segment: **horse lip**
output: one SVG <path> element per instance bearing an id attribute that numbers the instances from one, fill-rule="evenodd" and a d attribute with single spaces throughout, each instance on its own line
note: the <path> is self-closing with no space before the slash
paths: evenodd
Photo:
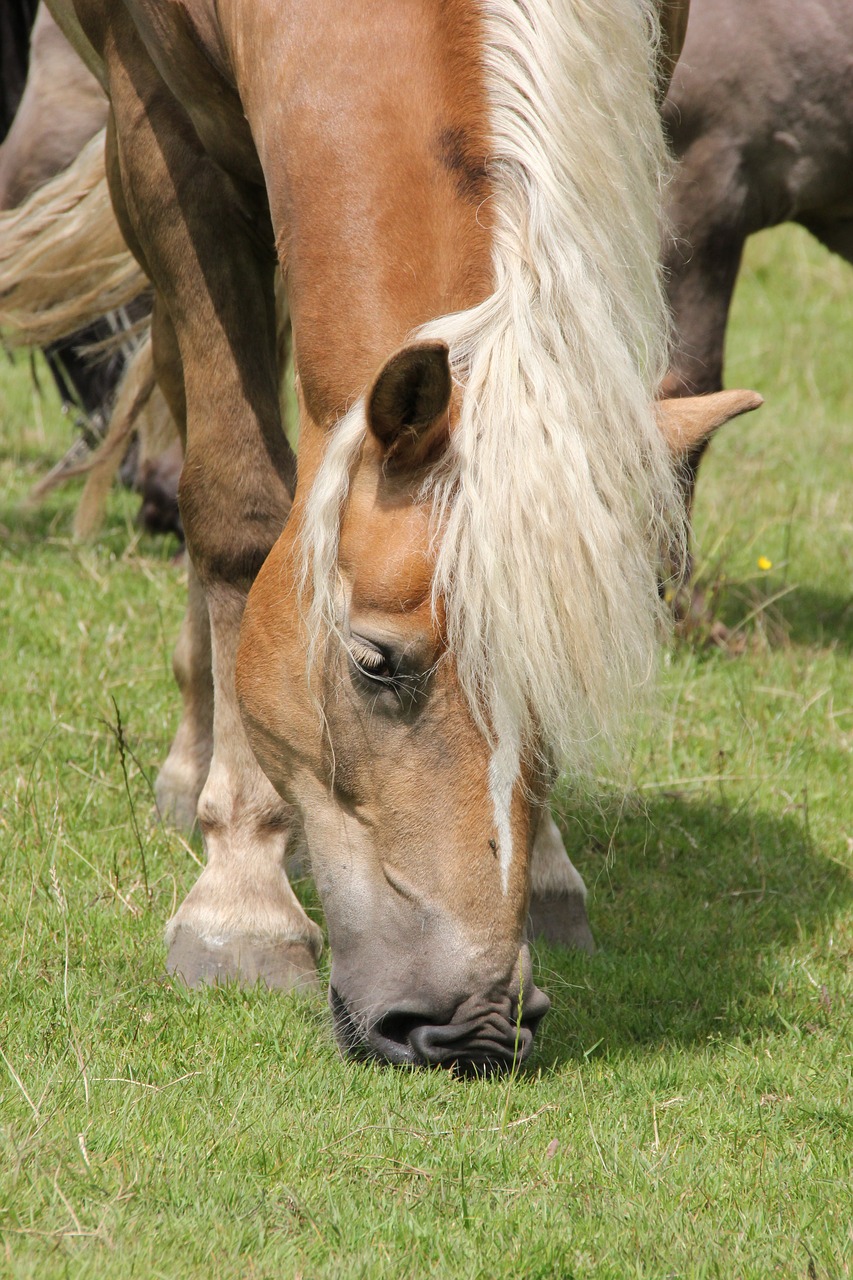
<path id="1" fill-rule="evenodd" d="M 433 1066 L 451 1067 L 457 1073 L 467 1075 L 486 1075 L 520 1066 L 529 1057 L 533 1047 L 534 1031 L 527 1026 L 519 1024 L 507 1026 L 510 1035 L 502 1035 L 493 1028 L 483 1028 L 474 1022 L 435 1027 L 423 1026 L 412 1031 L 410 1041 L 423 1061 Z"/>

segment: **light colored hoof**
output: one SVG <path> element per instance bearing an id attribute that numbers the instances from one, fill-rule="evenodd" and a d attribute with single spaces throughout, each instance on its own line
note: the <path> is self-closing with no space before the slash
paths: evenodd
<path id="1" fill-rule="evenodd" d="M 546 893 L 532 896 L 529 911 L 529 935 L 532 941 L 540 940 L 593 954 L 596 948 L 589 924 L 583 895 L 579 893 Z"/>
<path id="2" fill-rule="evenodd" d="M 221 942 L 204 939 L 188 927 L 179 925 L 173 935 L 167 959 L 167 972 L 181 979 L 192 989 L 206 985 L 223 985 L 235 983 L 243 987 L 251 987 L 259 982 L 272 989 L 283 990 L 317 991 L 319 987 L 314 954 L 307 944 L 300 942 L 262 939 L 238 935 L 225 939 Z"/>

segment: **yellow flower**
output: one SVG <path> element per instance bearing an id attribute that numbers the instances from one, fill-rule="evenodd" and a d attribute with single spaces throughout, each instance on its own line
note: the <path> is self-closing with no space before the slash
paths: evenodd
<path id="1" fill-rule="evenodd" d="M 758 569 L 764 572 L 769 571 L 772 567 L 772 561 L 764 555 L 760 555 L 757 561 Z"/>

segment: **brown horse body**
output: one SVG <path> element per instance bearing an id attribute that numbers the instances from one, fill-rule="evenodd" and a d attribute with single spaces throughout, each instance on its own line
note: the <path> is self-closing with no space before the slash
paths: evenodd
<path id="1" fill-rule="evenodd" d="M 275 3 L 54 0 L 54 9 L 109 92 L 112 112 L 107 164 L 121 230 L 156 288 L 153 332 L 158 379 L 186 439 L 180 501 L 192 564 L 189 610 L 174 663 L 184 699 L 184 717 L 157 786 L 162 809 L 202 825 L 208 865 L 169 926 L 169 967 L 192 983 L 231 976 L 286 987 L 312 982 L 321 936 L 290 890 L 284 858 L 306 842 L 330 929 L 335 1027 L 345 1047 L 399 1062 L 456 1062 L 475 1067 L 524 1057 L 548 1000 L 533 986 L 523 934 L 530 897 L 561 941 L 589 946 L 583 889 L 546 807 L 554 764 L 603 731 L 608 705 L 647 673 L 656 624 L 656 564 L 673 477 L 650 404 L 664 329 L 655 269 L 658 128 L 644 14 L 625 0 L 614 26 L 586 3 L 537 5 L 371 2 L 348 9 Z M 551 169 L 536 59 L 554 59 L 573 9 L 584 9 L 572 39 L 590 39 L 573 70 L 601 132 L 575 167 Z M 288 281 L 300 417 L 298 474 L 280 422 L 273 275 L 280 265 Z M 546 211 L 564 186 L 567 226 L 575 218 L 582 247 L 549 256 Z M 515 400 L 528 415 L 555 404 L 556 430 L 538 417 L 522 457 Z M 492 366 L 480 367 L 486 334 L 508 388 L 495 424 Z M 569 296 L 601 295 L 596 324 L 585 327 Z M 634 116 L 597 111 L 615 85 L 625 88 Z M 674 56 L 687 6 L 662 5 Z M 563 425 L 559 398 L 569 364 L 577 423 Z M 538 138 L 529 167 L 511 165 L 516 136 Z M 549 507 L 548 465 L 574 496 Z M 505 159 L 495 159 L 495 114 L 502 110 Z M 486 445 L 496 454 L 489 486 L 480 491 Z M 549 708 L 542 689 L 563 689 L 567 707 Z M 600 429 L 604 461 L 582 440 Z M 629 166 L 610 188 L 609 164 Z M 587 283 L 573 292 L 563 268 Z"/>

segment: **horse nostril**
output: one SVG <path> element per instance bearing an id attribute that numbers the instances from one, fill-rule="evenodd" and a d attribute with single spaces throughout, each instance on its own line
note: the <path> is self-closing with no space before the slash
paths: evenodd
<path id="1" fill-rule="evenodd" d="M 360 1027 L 345 1000 L 334 986 L 330 984 L 329 999 L 334 1020 L 336 1037 L 342 1050 L 347 1056 L 359 1059 L 372 1058 L 398 1065 L 416 1065 L 424 1063 L 412 1047 L 409 1039 L 412 1029 L 423 1023 L 423 1015 L 392 1009 L 367 1028 Z"/>
<path id="2" fill-rule="evenodd" d="M 402 1046 L 409 1046 L 411 1033 L 424 1022 L 421 1016 L 392 1011 L 382 1017 L 376 1025 L 375 1030 L 381 1039 Z"/>
<path id="3" fill-rule="evenodd" d="M 423 1061 L 414 1050 L 411 1039 L 415 1028 L 422 1023 L 422 1016 L 391 1011 L 382 1017 L 366 1034 L 366 1049 L 369 1055 L 396 1065 L 420 1065 Z"/>

